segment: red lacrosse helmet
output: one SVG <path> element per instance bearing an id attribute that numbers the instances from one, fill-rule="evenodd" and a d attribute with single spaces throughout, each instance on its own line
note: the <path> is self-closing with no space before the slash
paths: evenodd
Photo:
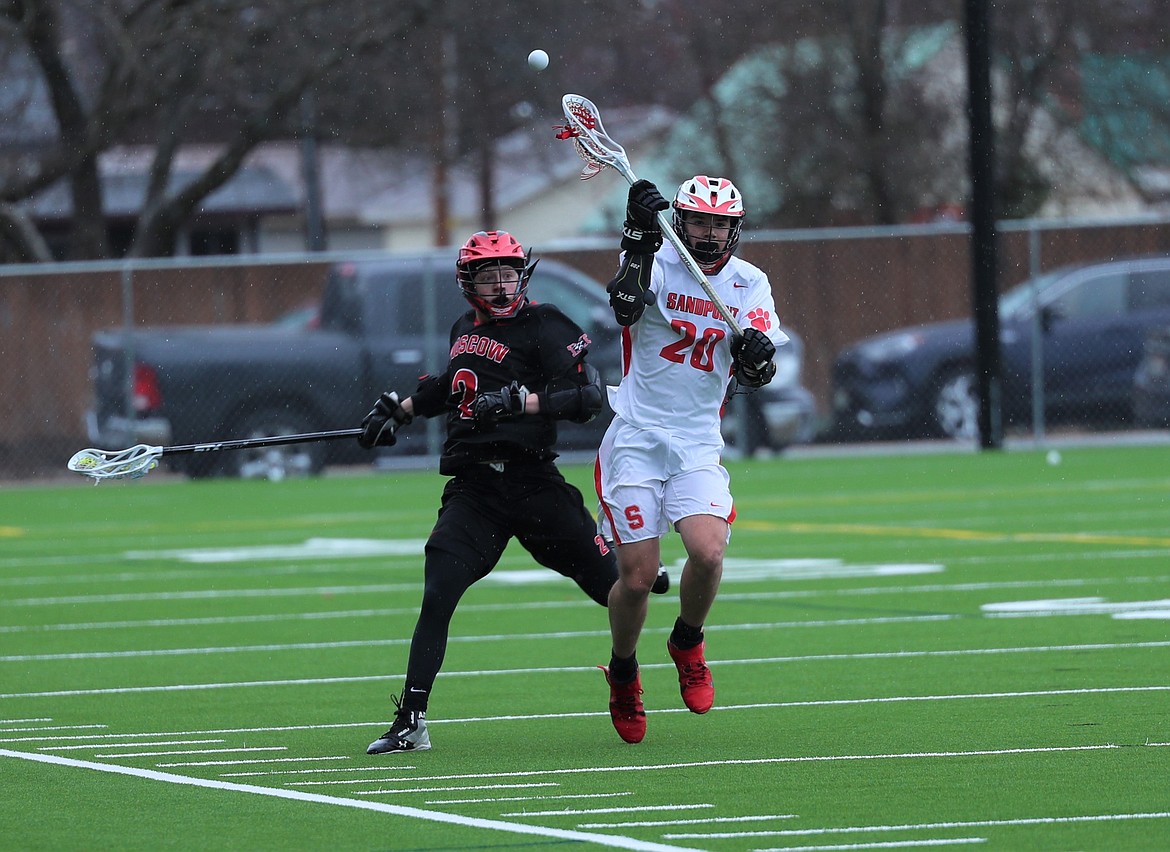
<path id="1" fill-rule="evenodd" d="M 745 212 L 740 191 L 729 179 L 697 175 L 685 181 L 679 186 L 673 204 L 673 227 L 700 268 L 707 274 L 715 273 L 723 267 L 736 249 Z M 685 226 L 687 222 L 707 226 L 706 234 L 699 236 L 691 235 Z M 711 227 L 712 217 L 727 217 L 731 219 L 730 227 Z"/>
<path id="2" fill-rule="evenodd" d="M 528 254 L 520 243 L 506 231 L 481 231 L 472 235 L 459 250 L 456 266 L 456 275 L 464 296 L 473 307 L 493 319 L 504 319 L 512 317 L 523 307 L 527 300 L 526 293 L 528 282 L 537 261 L 528 262 Z M 478 293 L 475 280 L 478 273 L 493 267 L 515 269 L 519 276 L 519 283 L 514 294 L 483 295 Z"/>

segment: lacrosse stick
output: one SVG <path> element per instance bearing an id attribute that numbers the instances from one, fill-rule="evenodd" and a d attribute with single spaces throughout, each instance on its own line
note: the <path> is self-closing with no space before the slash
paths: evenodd
<path id="1" fill-rule="evenodd" d="M 137 479 L 159 466 L 158 461 L 162 456 L 189 453 L 214 452 L 224 450 L 249 449 L 308 442 L 356 437 L 363 431 L 359 428 L 339 430 L 197 444 L 182 445 L 166 447 L 141 444 L 119 451 L 109 451 L 94 449 L 85 449 L 76 453 L 68 462 L 68 469 L 91 477 L 97 482 L 108 479 Z"/>
<path id="2" fill-rule="evenodd" d="M 567 94 L 562 97 L 562 105 L 567 124 L 558 128 L 557 139 L 571 139 L 577 152 L 586 163 L 581 175 L 582 180 L 593 178 L 607 167 L 615 169 L 631 186 L 638 180 L 632 169 L 624 149 L 605 132 L 598 109 L 591 101 L 581 95 Z M 692 257 L 671 225 L 665 211 L 659 211 L 657 215 L 659 226 L 665 238 L 674 246 L 687 269 L 709 298 L 722 318 L 736 335 L 742 335 L 742 328 Z"/>

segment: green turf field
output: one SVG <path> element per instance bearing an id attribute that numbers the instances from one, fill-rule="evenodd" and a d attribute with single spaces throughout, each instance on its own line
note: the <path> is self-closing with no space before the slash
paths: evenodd
<path id="1" fill-rule="evenodd" d="M 976 845 L 1000 849 L 1150 849 L 1170 848 L 1170 447 L 1067 449 L 1059 466 L 1037 452 L 800 458 L 729 463 L 739 516 L 706 639 L 717 690 L 715 710 L 701 718 L 683 710 L 664 642 L 677 611 L 675 594 L 653 600 L 640 654 L 649 729 L 642 745 L 626 745 L 611 730 L 601 664 L 609 658 L 605 612 L 517 548 L 464 599 L 430 709 L 431 752 L 370 758 L 363 748 L 388 726 L 420 597 L 422 553 L 443 481 L 433 472 L 391 473 L 290 482 L 186 482 L 155 475 L 136 482 L 3 488 L 0 497 L 0 844 L 6 849 L 228 850 L 263 849 L 523 850 L 571 845 L 646 850 L 876 849 Z M 588 490 L 591 470 L 573 466 L 565 474 Z M 677 536 L 667 539 L 667 564 L 682 558 Z"/>

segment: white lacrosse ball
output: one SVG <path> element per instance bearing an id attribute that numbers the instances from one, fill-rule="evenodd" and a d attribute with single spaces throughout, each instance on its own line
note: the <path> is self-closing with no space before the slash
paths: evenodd
<path id="1" fill-rule="evenodd" d="M 549 63 L 549 56 L 546 51 L 539 49 L 534 49 L 528 56 L 528 64 L 534 70 L 541 71 L 548 67 Z"/>

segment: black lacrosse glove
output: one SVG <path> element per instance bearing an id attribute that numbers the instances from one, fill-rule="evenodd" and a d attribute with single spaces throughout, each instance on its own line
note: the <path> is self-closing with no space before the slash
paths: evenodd
<path id="1" fill-rule="evenodd" d="M 410 423 L 414 417 L 401 406 L 397 392 L 383 392 L 371 410 L 363 420 L 361 426 L 362 432 L 357 438 L 359 445 L 365 449 L 371 449 L 376 446 L 393 446 L 396 442 L 396 432 L 402 426 Z"/>
<path id="2" fill-rule="evenodd" d="M 654 258 L 653 254 L 634 254 L 626 252 L 616 277 L 610 281 L 606 288 L 617 323 L 622 326 L 630 326 L 640 318 L 647 304 L 653 303 L 654 297 L 650 290 L 651 274 Z"/>
<path id="3" fill-rule="evenodd" d="M 664 198 L 654 184 L 646 180 L 639 180 L 629 187 L 628 199 L 621 248 L 628 253 L 641 254 L 653 254 L 662 246 L 663 237 L 657 217 L 658 212 L 669 208 L 669 204 Z"/>
<path id="4" fill-rule="evenodd" d="M 479 395 L 471 402 L 471 412 L 476 423 L 483 427 L 491 428 L 500 420 L 514 418 L 524 413 L 526 400 L 529 393 L 528 388 L 514 380 L 510 385 L 497 392 L 490 392 Z"/>
<path id="5" fill-rule="evenodd" d="M 740 335 L 733 335 L 731 342 L 731 352 L 734 360 L 735 376 L 739 383 L 747 387 L 758 388 L 770 382 L 775 374 L 776 368 L 773 360 L 776 350 L 774 343 L 764 333 L 750 326 Z"/>

